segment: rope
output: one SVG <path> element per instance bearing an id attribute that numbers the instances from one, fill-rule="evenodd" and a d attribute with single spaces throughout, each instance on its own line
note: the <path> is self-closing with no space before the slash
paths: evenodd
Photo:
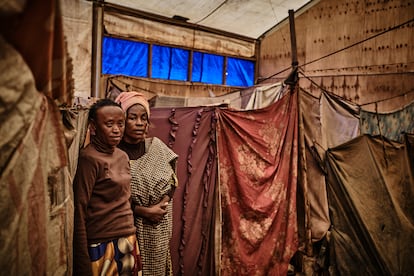
<path id="1" fill-rule="evenodd" d="M 365 39 L 357 42 L 338 50 L 326 55 L 309 62 L 299 66 L 299 68 L 313 63 L 321 60 L 328 57 L 346 50 L 350 48 L 370 40 L 389 32 L 399 28 L 414 21 L 414 18 L 411 19 L 394 27 L 390 27 L 389 29 L 372 36 Z M 258 83 L 269 79 L 290 69 L 292 67 L 288 67 L 268 77 L 258 80 Z"/>
<path id="2" fill-rule="evenodd" d="M 325 92 L 341 99 L 342 100 L 346 101 L 359 106 L 361 107 L 367 105 L 373 104 L 377 104 L 377 103 L 394 99 L 394 98 L 403 97 L 409 94 L 414 92 L 414 89 L 412 89 L 401 94 L 387 98 L 374 101 L 361 104 L 358 104 L 354 102 L 344 98 L 330 91 L 329 91 L 322 87 L 314 81 L 309 77 L 305 75 L 302 71 L 299 71 L 300 74 L 307 79 L 313 84 L 320 89 Z"/>

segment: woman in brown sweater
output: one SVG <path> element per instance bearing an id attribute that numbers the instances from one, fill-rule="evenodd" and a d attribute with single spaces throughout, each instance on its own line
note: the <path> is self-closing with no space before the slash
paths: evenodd
<path id="1" fill-rule="evenodd" d="M 125 126 L 125 114 L 119 105 L 108 99 L 103 99 L 91 106 L 89 113 L 91 143 L 80 151 L 77 170 L 73 185 L 75 214 L 74 215 L 73 264 L 73 275 L 137 275 L 142 267 L 135 233 L 135 229 L 130 203 L 130 169 L 128 156 L 116 146 L 121 141 Z"/>

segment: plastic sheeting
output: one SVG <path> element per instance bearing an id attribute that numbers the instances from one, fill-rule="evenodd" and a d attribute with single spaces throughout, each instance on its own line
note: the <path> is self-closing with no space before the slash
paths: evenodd
<path id="1" fill-rule="evenodd" d="M 83 1 L 61 0 L 62 8 L 62 17 L 64 28 L 64 33 L 67 38 L 67 47 L 69 55 L 72 57 L 73 75 L 73 83 L 76 96 L 86 99 L 91 96 L 92 47 L 92 39 L 93 5 L 92 1 Z"/>
<path id="2" fill-rule="evenodd" d="M 178 26 L 174 24 L 163 23 L 151 20 L 109 12 L 104 12 L 104 23 L 106 32 L 110 35 L 117 37 L 124 37 L 139 41 L 150 41 L 160 45 L 179 45 L 184 48 L 191 49 L 199 49 L 202 51 L 217 53 L 223 55 L 238 56 L 245 58 L 249 58 L 255 55 L 255 41 L 246 41 L 229 37 L 225 35 L 215 34 L 200 30 Z M 166 6 L 168 2 L 160 2 L 161 5 Z M 148 3 L 152 6 L 156 3 Z M 187 7 L 185 8 L 189 10 L 194 10 Z"/>
<path id="3" fill-rule="evenodd" d="M 226 85 L 246 87 L 254 85 L 254 62 L 250 61 L 239 59 L 229 57 L 227 61 L 226 81 Z"/>
<path id="4" fill-rule="evenodd" d="M 148 77 L 148 44 L 144 43 L 129 41 L 121 39 L 104 37 L 103 39 L 102 54 L 102 73 L 105 74 L 135 76 Z"/>
<path id="5" fill-rule="evenodd" d="M 193 56 L 193 60 L 192 81 L 199 82 L 214 84 L 223 84 L 223 73 L 224 57 L 217 55 L 198 52 L 194 52 Z"/>
<path id="6" fill-rule="evenodd" d="M 151 78 L 157 78 L 171 80 L 187 81 L 188 75 L 189 55 L 189 51 L 182 49 L 163 46 L 153 45 L 152 48 L 152 71 Z"/>
<path id="7" fill-rule="evenodd" d="M 244 87 L 253 85 L 254 77 L 254 64 L 252 61 L 235 58 L 228 58 L 226 72 L 224 75 L 225 56 L 194 51 L 192 58 L 191 79 L 188 80 L 189 65 L 190 57 L 190 51 L 174 47 L 170 47 L 157 45 L 152 45 L 152 56 L 149 58 L 149 44 L 128 40 L 108 37 L 104 37 L 103 41 L 102 68 L 102 74 L 121 75 L 136 77 L 148 77 L 148 59 L 151 58 L 151 78 L 171 80 L 200 82 L 210 84 L 224 84 L 232 86 L 240 86 Z"/>
<path id="8" fill-rule="evenodd" d="M 185 0 L 162 2 L 150 2 L 139 0 L 105 0 L 108 2 L 138 10 L 156 14 L 171 18 L 176 15 L 188 18 L 188 22 L 199 25 L 251 37 L 256 38 L 287 17 L 289 9 L 297 10 L 310 1 L 298 0 L 278 0 L 266 1 L 260 0 L 238 1 L 200 0 Z"/>

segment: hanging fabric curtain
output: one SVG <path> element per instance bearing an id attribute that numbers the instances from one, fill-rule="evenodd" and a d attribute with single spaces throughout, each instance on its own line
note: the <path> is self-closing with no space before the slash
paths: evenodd
<path id="1" fill-rule="evenodd" d="M 320 96 L 314 96 L 301 88 L 299 96 L 300 113 L 299 122 L 300 133 L 299 134 L 300 140 L 303 144 L 299 152 L 300 157 L 299 161 L 301 173 L 300 172 L 301 179 L 300 184 L 303 196 L 297 199 L 304 202 L 300 204 L 304 210 L 298 208 L 300 231 L 306 231 L 309 233 L 300 232 L 300 236 L 307 242 L 307 253 L 311 255 L 312 243 L 318 241 L 324 237 L 330 226 L 329 209 L 326 191 L 326 184 L 325 179 L 326 171 L 324 162 L 325 152 L 329 147 L 337 146 L 359 135 L 359 107 L 330 94 L 320 91 Z"/>
<path id="2" fill-rule="evenodd" d="M 334 258 L 331 262 L 335 263 L 341 275 L 408 275 L 412 274 L 414 243 L 414 206 L 413 202 L 414 192 L 413 166 L 412 159 L 412 138 L 404 144 L 388 140 L 383 137 L 366 135 L 362 135 L 327 152 L 328 174 L 328 196 L 331 213 L 333 246 L 332 250 Z"/>
<path id="3" fill-rule="evenodd" d="M 361 133 L 364 133 L 374 135 L 382 135 L 392 140 L 402 142 L 404 137 L 404 133 L 414 133 L 414 101 L 400 109 L 393 112 L 381 113 L 377 113 L 364 110 L 361 110 L 360 123 L 361 129 Z"/>
<path id="4" fill-rule="evenodd" d="M 193 107 L 195 108 L 156 108 L 151 110 L 151 119 L 150 136 L 156 136 L 163 141 L 179 155 L 177 166 L 179 185 L 174 195 L 173 210 L 173 234 L 171 242 L 171 250 L 174 275 L 215 275 L 215 259 L 214 236 L 215 231 L 214 227 L 217 198 L 216 189 L 217 165 L 215 139 L 215 127 L 214 108 Z"/>
<path id="5" fill-rule="evenodd" d="M 288 265 L 297 248 L 296 194 L 297 176 L 298 131 L 297 126 L 297 93 L 288 93 L 279 101 L 263 109 L 251 111 L 236 111 L 221 109 L 217 111 L 218 123 L 217 132 L 222 215 L 223 219 L 222 228 L 222 255 L 221 272 L 223 276 L 230 275 L 287 275 Z"/>

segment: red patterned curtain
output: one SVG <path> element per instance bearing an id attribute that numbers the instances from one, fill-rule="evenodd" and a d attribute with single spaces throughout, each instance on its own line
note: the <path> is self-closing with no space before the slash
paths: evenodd
<path id="1" fill-rule="evenodd" d="M 217 110 L 217 135 L 222 215 L 222 250 L 221 271 L 223 276 L 230 275 L 287 275 L 289 262 L 298 248 L 296 203 L 298 135 L 297 118 L 297 93 L 288 93 L 279 101 L 265 108 L 252 111 L 234 111 L 226 109 Z"/>

